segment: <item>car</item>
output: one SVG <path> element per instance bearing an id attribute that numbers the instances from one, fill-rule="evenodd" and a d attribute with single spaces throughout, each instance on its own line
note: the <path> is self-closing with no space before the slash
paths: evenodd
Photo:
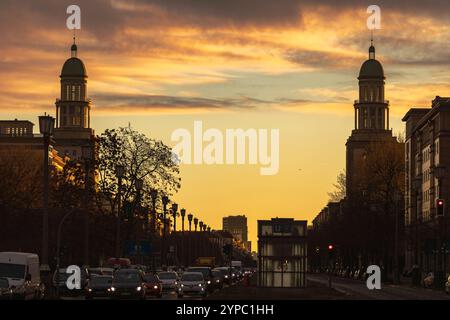
<path id="1" fill-rule="evenodd" d="M 0 278 L 0 300 L 8 300 L 12 299 L 12 291 L 10 287 L 9 282 L 7 278 Z"/>
<path id="2" fill-rule="evenodd" d="M 207 285 L 203 276 L 202 272 L 192 272 L 186 271 L 182 276 L 178 285 L 177 294 L 178 298 L 181 298 L 186 295 L 199 295 L 205 297 L 207 296 Z"/>
<path id="3" fill-rule="evenodd" d="M 96 297 L 109 297 L 111 293 L 111 289 L 113 277 L 108 275 L 92 275 L 88 282 L 85 288 L 85 299 L 90 300 Z"/>
<path id="4" fill-rule="evenodd" d="M 224 276 L 220 270 L 214 270 L 213 268 L 212 272 L 213 276 L 213 284 L 215 289 L 221 289 L 223 288 L 224 280 Z"/>
<path id="5" fill-rule="evenodd" d="M 176 272 L 170 271 L 165 271 L 163 272 L 159 272 L 158 274 L 158 278 L 160 279 L 163 291 L 176 291 L 178 282 L 177 283 L 178 277 L 178 276 Z"/>
<path id="6" fill-rule="evenodd" d="M 204 282 L 205 280 L 207 290 L 208 292 L 212 292 L 214 291 L 213 276 L 212 271 L 210 267 L 189 267 L 187 270 L 187 272 L 199 272 L 203 274 Z"/>
<path id="7" fill-rule="evenodd" d="M 146 295 L 149 296 L 154 296 L 160 298 L 162 297 L 162 283 L 158 276 L 155 274 L 151 274 L 149 273 L 144 275 L 144 279 L 146 291 Z"/>
<path id="8" fill-rule="evenodd" d="M 0 278 L 6 278 L 13 298 L 26 300 L 35 299 L 43 299 L 45 291 L 45 287 L 40 278 L 39 261 L 38 255 L 33 253 L 13 252 L 0 252 Z"/>
<path id="9" fill-rule="evenodd" d="M 214 269 L 219 271 L 223 274 L 224 278 L 224 283 L 230 285 L 234 282 L 235 276 L 233 276 L 233 273 L 229 267 L 218 267 Z"/>
<path id="10" fill-rule="evenodd" d="M 89 273 L 88 269 L 84 268 L 81 269 L 81 282 L 80 289 L 72 289 L 72 290 L 68 288 L 66 282 L 71 274 L 66 272 L 68 268 L 59 268 L 59 272 L 55 271 L 53 275 L 53 280 L 52 282 L 54 289 L 58 291 L 60 295 L 79 296 L 83 294 L 89 278 Z"/>
<path id="11" fill-rule="evenodd" d="M 144 300 L 146 295 L 145 288 L 145 283 L 144 279 L 143 274 L 140 270 L 134 269 L 118 269 L 114 274 L 114 276 L 110 290 L 111 298 L 114 299 L 127 298 Z"/>
<path id="12" fill-rule="evenodd" d="M 96 268 L 89 268 L 88 270 L 90 277 L 97 275 L 113 276 L 114 270 L 113 268 L 103 267 L 98 267 Z"/>

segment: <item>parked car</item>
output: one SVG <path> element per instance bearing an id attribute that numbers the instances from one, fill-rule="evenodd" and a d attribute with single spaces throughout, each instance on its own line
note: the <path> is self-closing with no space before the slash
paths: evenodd
<path id="1" fill-rule="evenodd" d="M 214 291 L 213 276 L 212 271 L 210 267 L 189 267 L 187 270 L 187 272 L 199 272 L 203 274 L 203 277 L 206 284 L 206 288 L 208 292 L 212 292 Z"/>
<path id="2" fill-rule="evenodd" d="M 12 299 L 12 291 L 10 288 L 9 282 L 7 278 L 0 278 L 0 300 L 8 300 Z"/>
<path id="3" fill-rule="evenodd" d="M 120 298 L 141 299 L 145 299 L 146 294 L 145 289 L 145 283 L 142 272 L 136 269 L 118 269 L 114 274 L 114 276 L 110 290 L 111 296 L 114 299 Z"/>
<path id="4" fill-rule="evenodd" d="M 188 271 L 183 274 L 180 280 L 177 291 L 177 295 L 180 299 L 185 295 L 199 295 L 205 297 L 207 294 L 207 285 L 203 276 L 203 273 L 199 272 L 192 272 Z"/>
<path id="5" fill-rule="evenodd" d="M 158 272 L 158 278 L 160 279 L 163 291 L 176 291 L 178 282 L 177 284 L 178 277 L 177 273 L 172 271 L 166 271 L 162 272 Z"/>
<path id="6" fill-rule="evenodd" d="M 160 298 L 162 297 L 162 283 L 158 276 L 155 274 L 145 274 L 144 277 L 145 286 L 146 290 L 146 295 L 149 296 L 154 296 Z"/>
<path id="7" fill-rule="evenodd" d="M 30 299 L 41 299 L 44 297 L 45 287 L 41 281 L 40 277 L 39 262 L 38 254 L 17 252 L 0 252 L 0 278 L 6 278 L 9 284 L 8 285 L 14 298 L 27 300 Z"/>
<path id="8" fill-rule="evenodd" d="M 223 288 L 224 280 L 224 276 L 221 271 L 212 269 L 213 281 L 213 285 L 215 289 L 221 289 Z"/>
<path id="9" fill-rule="evenodd" d="M 87 300 L 92 299 L 96 297 L 109 297 L 111 293 L 111 289 L 113 277 L 108 275 L 92 275 L 88 282 L 85 288 L 85 296 Z"/>

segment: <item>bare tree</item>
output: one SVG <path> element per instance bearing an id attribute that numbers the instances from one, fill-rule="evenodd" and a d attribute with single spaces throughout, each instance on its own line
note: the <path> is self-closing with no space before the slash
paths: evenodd
<path id="1" fill-rule="evenodd" d="M 338 202 L 346 197 L 346 173 L 344 169 L 343 171 L 338 174 L 337 178 L 336 183 L 332 184 L 335 189 L 334 191 L 328 193 L 330 203 L 331 202 Z"/>
<path id="2" fill-rule="evenodd" d="M 134 201 L 137 193 L 135 188 L 137 179 L 141 179 L 144 181 L 141 200 L 143 205 L 150 205 L 149 192 L 151 188 L 159 189 L 162 194 L 170 195 L 175 192 L 180 188 L 179 167 L 170 147 L 166 146 L 163 142 L 149 138 L 129 127 L 115 129 L 108 129 L 98 137 L 98 149 L 97 170 L 99 177 L 99 184 L 100 194 L 106 197 L 109 202 L 112 211 L 114 211 L 117 201 L 118 186 L 116 172 L 116 166 L 120 164 L 124 166 L 125 170 L 125 175 L 122 181 L 122 188 L 121 192 L 123 201 Z"/>

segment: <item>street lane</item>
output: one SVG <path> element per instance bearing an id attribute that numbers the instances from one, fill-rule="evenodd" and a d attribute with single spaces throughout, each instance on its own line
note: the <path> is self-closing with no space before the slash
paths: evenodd
<path id="1" fill-rule="evenodd" d="M 332 277 L 332 286 L 334 289 L 345 293 L 348 299 L 361 299 L 365 300 L 369 299 L 384 300 L 450 300 L 450 296 L 445 294 L 445 292 L 438 291 L 431 289 L 419 288 L 411 287 L 407 285 L 402 285 L 382 284 L 381 290 L 369 290 L 366 286 L 365 281 L 360 281 L 346 278 Z M 319 283 L 324 285 L 328 285 L 328 276 L 324 274 L 307 274 L 307 280 L 309 281 Z"/>

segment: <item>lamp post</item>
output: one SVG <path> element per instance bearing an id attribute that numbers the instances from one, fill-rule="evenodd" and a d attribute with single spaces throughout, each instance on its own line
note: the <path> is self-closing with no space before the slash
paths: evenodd
<path id="1" fill-rule="evenodd" d="M 152 208 L 151 227 L 151 231 L 152 233 L 156 233 L 156 221 L 157 217 L 156 208 L 156 203 L 158 192 L 156 189 L 151 189 L 150 193 L 152 204 Z"/>
<path id="2" fill-rule="evenodd" d="M 184 233 L 184 231 L 185 219 L 186 211 L 183 207 L 180 211 L 180 215 L 182 219 L 182 233 Z"/>
<path id="3" fill-rule="evenodd" d="M 197 231 L 197 226 L 199 222 L 198 218 L 194 218 L 194 222 L 195 232 Z"/>
<path id="4" fill-rule="evenodd" d="M 118 179 L 118 207 L 116 225 L 116 253 L 115 253 L 117 258 L 120 258 L 121 254 L 120 236 L 121 218 L 121 198 L 122 180 L 125 174 L 125 169 L 123 165 L 117 165 L 116 168 L 116 175 Z"/>
<path id="5" fill-rule="evenodd" d="M 40 268 L 42 272 L 49 272 L 50 268 L 48 262 L 48 253 L 49 241 L 48 236 L 49 230 L 48 208 L 49 188 L 49 151 L 50 139 L 53 134 L 55 119 L 50 116 L 45 114 L 44 116 L 39 116 L 39 128 L 40 132 L 43 136 L 44 144 L 43 150 L 44 170 L 43 182 L 44 184 L 43 203 L 43 207 L 42 250 L 42 260 Z"/>
<path id="6" fill-rule="evenodd" d="M 174 234 L 176 231 L 176 220 L 178 208 L 178 204 L 177 203 L 173 203 L 172 206 L 172 214 L 174 223 L 173 224 L 174 229 L 173 230 Z"/>
<path id="7" fill-rule="evenodd" d="M 167 204 L 169 203 L 169 199 L 167 196 L 163 196 L 162 198 L 163 208 L 163 233 L 162 237 L 161 254 L 161 262 L 165 264 L 166 253 L 165 252 L 165 243 L 166 229 L 167 221 L 166 223 L 167 209 Z"/>
<path id="8" fill-rule="evenodd" d="M 90 168 L 91 162 L 93 158 L 93 146 L 89 144 L 82 147 L 82 155 L 85 168 L 85 179 L 84 202 L 84 206 L 85 216 L 84 214 L 85 222 L 85 238 L 84 259 L 84 263 L 87 268 L 89 265 L 89 208 L 90 200 L 91 172 Z"/>
<path id="9" fill-rule="evenodd" d="M 200 231 L 203 231 L 203 224 L 204 226 L 203 221 L 200 221 L 199 223 Z"/>
<path id="10" fill-rule="evenodd" d="M 435 282 L 436 288 L 441 289 L 444 284 L 444 272 L 442 264 L 443 257 L 443 251 L 445 252 L 446 248 L 443 250 L 442 238 L 442 225 L 441 221 L 445 218 L 445 212 L 443 218 L 436 213 L 435 212 L 436 224 L 438 229 L 436 234 L 437 236 L 437 241 L 436 247 L 437 245 L 438 263 L 438 267 L 435 273 Z M 437 165 L 433 171 L 434 175 L 438 182 L 438 190 L 436 199 L 440 199 L 441 197 L 442 181 L 444 177 L 445 171 L 445 167 L 441 165 Z"/>
<path id="11" fill-rule="evenodd" d="M 189 231 L 190 232 L 192 231 L 192 227 L 191 229 L 193 218 L 193 214 L 191 213 L 192 214 L 188 214 Z"/>
<path id="12" fill-rule="evenodd" d="M 207 228 L 207 232 L 210 233 L 211 231 L 211 227 L 208 226 Z"/>

